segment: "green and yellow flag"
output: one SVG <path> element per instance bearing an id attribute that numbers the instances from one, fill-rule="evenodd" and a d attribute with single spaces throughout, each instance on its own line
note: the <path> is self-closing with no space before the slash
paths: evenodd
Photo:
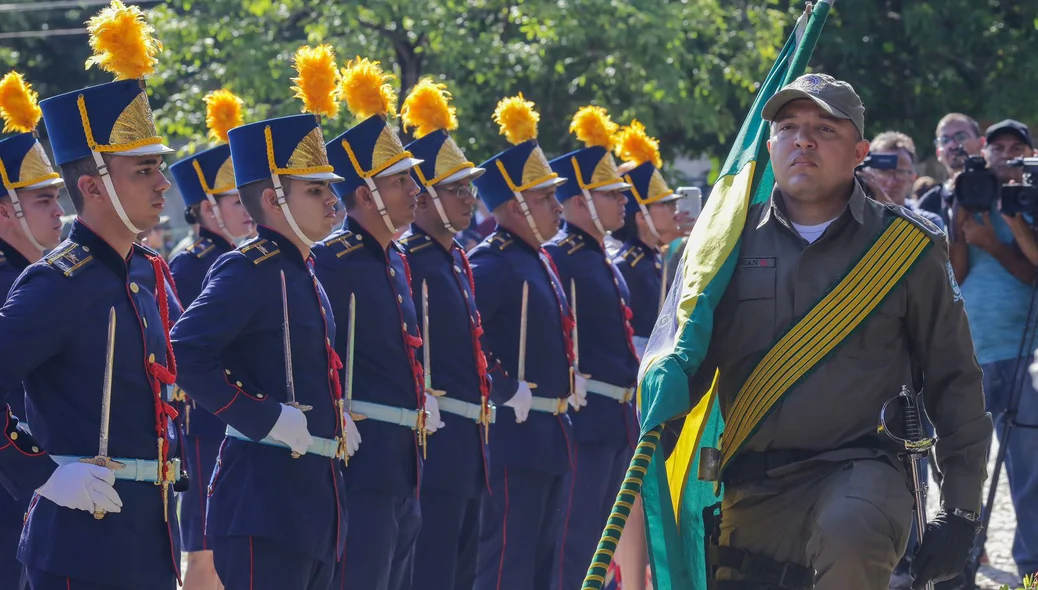
<path id="1" fill-rule="evenodd" d="M 641 435 L 639 444 L 583 586 L 585 590 L 599 590 L 637 493 L 643 496 L 650 559 L 655 590 L 707 589 L 703 510 L 719 501 L 714 483 L 697 480 L 700 447 L 718 448 L 723 425 L 713 386 L 702 398 L 690 398 L 689 379 L 700 366 L 710 343 L 714 312 L 729 283 L 738 258 L 741 237 L 751 205 L 768 200 L 774 184 L 766 146 L 770 128 L 760 115 L 767 100 L 804 72 L 834 0 L 822 0 L 802 16 L 759 91 L 690 237 L 666 302 L 643 356 L 639 379 L 639 405 L 641 413 Z M 656 453 L 664 422 L 684 418 L 676 446 L 668 459 Z"/>

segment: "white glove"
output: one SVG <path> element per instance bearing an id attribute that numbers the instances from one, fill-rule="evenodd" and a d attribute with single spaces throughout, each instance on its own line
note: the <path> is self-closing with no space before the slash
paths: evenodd
<path id="1" fill-rule="evenodd" d="M 299 409 L 285 404 L 281 404 L 281 412 L 277 421 L 268 434 L 270 438 L 285 444 L 295 453 L 302 455 L 306 453 L 309 446 L 313 443 L 313 439 L 307 429 L 307 422 L 305 414 Z"/>
<path id="2" fill-rule="evenodd" d="M 1038 390 L 1038 350 L 1036 350 L 1034 354 L 1034 362 L 1029 366 L 1029 370 L 1031 377 L 1033 386 Z"/>
<path id="3" fill-rule="evenodd" d="M 36 492 L 59 506 L 91 512 L 102 511 L 109 513 L 121 512 L 122 500 L 114 488 L 115 476 L 112 469 L 92 464 L 76 462 L 58 466 L 46 482 Z"/>
<path id="4" fill-rule="evenodd" d="M 348 412 L 344 412 L 344 431 L 346 438 L 347 453 L 349 457 L 352 457 L 359 448 L 362 441 L 358 428 Z"/>
<path id="5" fill-rule="evenodd" d="M 428 434 L 432 434 L 446 425 L 442 420 L 436 397 L 426 393 L 425 396 L 425 410 L 427 413 L 425 425 L 425 429 Z"/>
<path id="6" fill-rule="evenodd" d="M 578 372 L 574 376 L 574 392 L 569 398 L 569 403 L 576 411 L 587 405 L 587 378 Z"/>
<path id="7" fill-rule="evenodd" d="M 516 393 L 504 405 L 513 408 L 515 413 L 516 423 L 523 423 L 528 417 L 532 403 L 532 393 L 528 383 L 525 381 L 520 381 Z"/>

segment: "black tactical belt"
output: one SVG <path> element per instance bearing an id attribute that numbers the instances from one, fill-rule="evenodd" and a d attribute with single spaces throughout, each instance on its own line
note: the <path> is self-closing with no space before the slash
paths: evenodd
<path id="1" fill-rule="evenodd" d="M 736 456 L 723 472 L 723 483 L 730 486 L 737 485 L 765 478 L 769 471 L 782 468 L 793 464 L 810 460 L 822 454 L 837 450 L 852 449 L 871 449 L 880 451 L 889 452 L 891 448 L 874 435 L 868 435 L 832 449 L 825 450 L 781 449 L 758 452 L 743 452 Z"/>
<path id="2" fill-rule="evenodd" d="M 788 562 L 780 562 L 759 554 L 736 548 L 713 545 L 708 548 L 707 558 L 711 570 L 721 567 L 736 571 L 747 579 L 743 581 L 710 580 L 710 590 L 809 590 L 814 587 L 815 572 L 812 568 Z"/>

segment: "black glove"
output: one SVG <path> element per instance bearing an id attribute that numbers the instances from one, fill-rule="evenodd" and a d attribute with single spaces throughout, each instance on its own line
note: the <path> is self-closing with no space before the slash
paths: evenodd
<path id="1" fill-rule="evenodd" d="M 923 590 L 929 581 L 938 582 L 952 578 L 961 572 L 973 547 L 977 531 L 975 523 L 962 516 L 947 513 L 942 509 L 932 521 L 928 524 L 920 546 L 911 562 L 912 590 Z"/>

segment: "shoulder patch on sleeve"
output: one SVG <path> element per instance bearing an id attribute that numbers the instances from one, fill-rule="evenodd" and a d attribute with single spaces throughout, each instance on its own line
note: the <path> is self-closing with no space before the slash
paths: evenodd
<path id="1" fill-rule="evenodd" d="M 89 248 L 74 242 L 66 241 L 60 245 L 44 259 L 52 267 L 60 271 L 67 277 L 72 277 L 80 272 L 94 261 L 94 256 L 90 253 Z"/>
<path id="2" fill-rule="evenodd" d="M 497 232 L 490 236 L 489 241 L 491 248 L 498 250 L 503 251 L 513 244 L 514 240 L 510 236 Z"/>
<path id="3" fill-rule="evenodd" d="M 958 302 L 962 300 L 961 290 L 955 278 L 954 270 L 950 260 L 946 261 L 946 270 L 951 288 L 953 293 L 953 302 Z"/>
<path id="4" fill-rule="evenodd" d="M 933 240 L 939 242 L 945 239 L 945 233 L 936 225 L 931 221 L 918 213 L 910 210 L 905 207 L 886 203 L 885 205 L 887 209 L 897 216 L 904 218 L 923 231 Z"/>
<path id="5" fill-rule="evenodd" d="M 582 235 L 574 233 L 566 234 L 566 235 L 557 241 L 556 244 L 566 255 L 571 255 L 585 247 L 585 241 Z"/>
<path id="6" fill-rule="evenodd" d="M 213 240 L 207 237 L 203 237 L 194 242 L 186 251 L 190 254 L 198 258 L 201 258 L 210 253 L 215 247 Z"/>
<path id="7" fill-rule="evenodd" d="M 334 253 L 336 257 L 341 258 L 350 254 L 358 250 L 363 247 L 362 241 L 363 237 L 362 235 L 347 231 L 321 242 L 330 252 Z"/>
<path id="8" fill-rule="evenodd" d="M 239 248 L 240 252 L 256 266 L 267 260 L 280 254 L 280 249 L 273 243 L 266 239 L 258 238 L 247 243 Z"/>

